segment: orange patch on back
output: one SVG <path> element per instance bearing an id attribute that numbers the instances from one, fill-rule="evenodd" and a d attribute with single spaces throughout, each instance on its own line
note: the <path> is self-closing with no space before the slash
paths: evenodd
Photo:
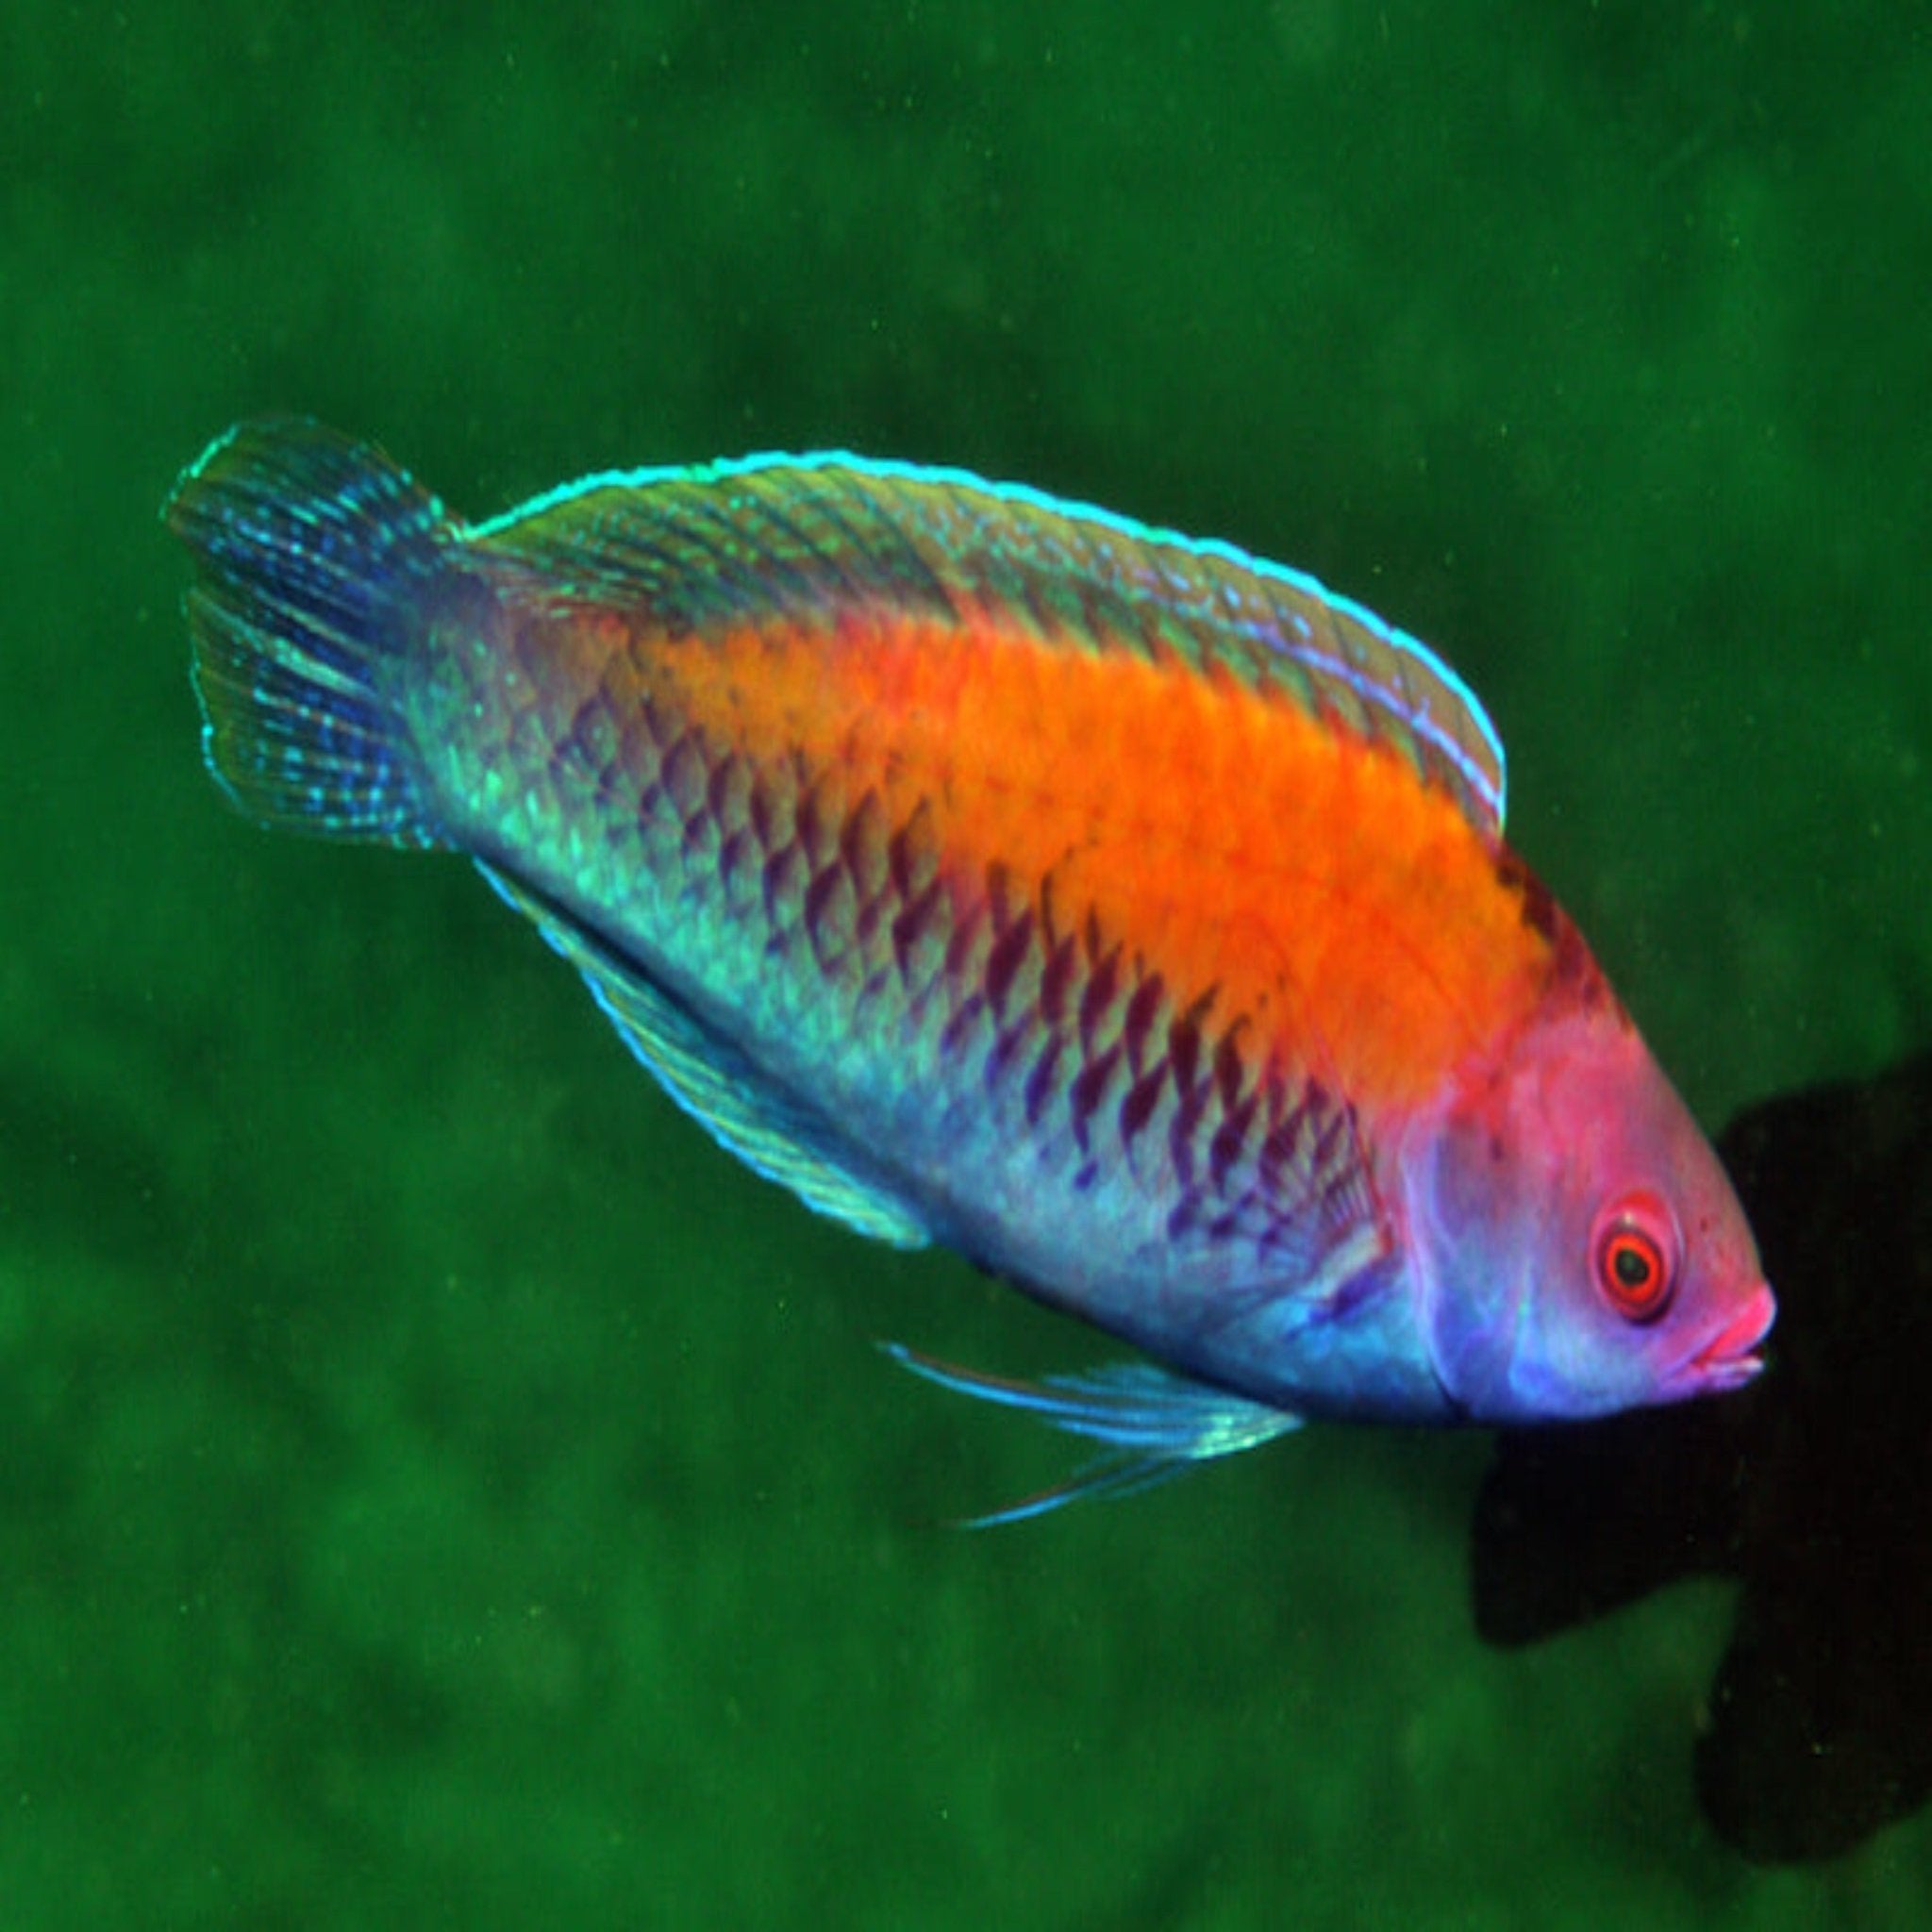
<path id="1" fill-rule="evenodd" d="M 1060 930 L 1076 929 L 1089 916 L 1161 974 L 1179 1007 L 1216 987 L 1216 1024 L 1249 1015 L 1252 1041 L 1284 1071 L 1307 1068 L 1371 1109 L 1423 1100 L 1465 1054 L 1511 1025 L 1533 1001 L 1549 966 L 1549 942 L 1524 919 L 1521 891 L 1499 875 L 1496 852 L 1454 804 L 1397 756 L 1311 717 L 1290 699 L 1170 658 L 1043 641 L 1008 622 L 952 626 L 858 614 L 837 628 L 767 627 L 653 646 L 648 681 L 694 723 L 777 774 L 800 753 L 810 769 L 837 768 L 852 802 L 874 791 L 887 826 L 902 826 L 924 806 L 950 876 L 976 892 L 994 865 L 1046 902 Z"/>

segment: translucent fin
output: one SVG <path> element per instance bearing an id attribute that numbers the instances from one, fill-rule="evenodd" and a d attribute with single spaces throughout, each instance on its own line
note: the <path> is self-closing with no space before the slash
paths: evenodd
<path id="1" fill-rule="evenodd" d="M 491 555 L 517 560 L 555 597 L 641 612 L 672 633 L 886 610 L 942 624 L 1004 622 L 1058 646 L 1173 658 L 1227 675 L 1393 750 L 1451 794 L 1485 832 L 1501 835 L 1507 774 L 1502 743 L 1472 691 L 1428 646 L 1306 575 L 1218 542 L 1196 541 L 1089 507 L 964 473 L 828 453 L 802 457 L 758 456 L 699 467 L 606 474 L 562 487 L 472 531 Z"/>
<path id="2" fill-rule="evenodd" d="M 187 601 L 208 765 L 240 809 L 259 822 L 319 833 L 418 845 L 439 842 L 434 817 L 418 787 L 416 752 L 394 701 L 396 679 L 384 674 L 418 633 L 423 597 L 453 570 L 455 532 L 438 503 L 380 452 L 303 420 L 269 420 L 238 425 L 211 446 L 181 477 L 163 510 L 167 524 L 191 550 L 197 576 Z"/>
<path id="3" fill-rule="evenodd" d="M 628 1047 L 674 1098 L 732 1153 L 761 1174 L 789 1188 L 809 1206 L 871 1238 L 903 1248 L 924 1247 L 931 1238 L 923 1221 L 840 1144 L 818 1111 L 775 1085 L 743 1054 L 562 908 L 480 860 L 477 868 L 504 899 L 536 924 L 547 942 L 578 971 Z"/>
<path id="4" fill-rule="evenodd" d="M 1064 1432 L 1101 1443 L 1109 1451 L 1059 1485 L 997 1511 L 967 1520 L 966 1527 L 982 1527 L 1025 1520 L 1079 1498 L 1130 1494 L 1172 1478 L 1197 1463 L 1254 1448 L 1301 1425 L 1302 1417 L 1142 1362 L 1119 1363 L 1078 1374 L 1050 1375 L 1036 1385 L 950 1365 L 896 1342 L 882 1342 L 882 1351 L 917 1375 L 952 1391 L 1032 1414 Z"/>

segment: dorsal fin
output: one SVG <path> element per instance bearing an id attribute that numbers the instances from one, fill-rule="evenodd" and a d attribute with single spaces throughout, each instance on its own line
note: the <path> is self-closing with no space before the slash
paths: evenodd
<path id="1" fill-rule="evenodd" d="M 1092 508 L 964 474 L 829 453 L 799 458 L 761 456 L 700 467 L 600 475 L 549 493 L 472 530 L 491 554 L 527 568 L 537 595 L 623 609 L 675 634 L 776 621 L 824 621 L 877 608 L 936 622 L 1007 621 L 1068 647 L 1175 656 L 1290 701 L 1406 758 L 1424 779 L 1443 787 L 1482 831 L 1500 838 L 1507 796 L 1503 746 L 1474 694 L 1430 648 L 1307 576 L 1218 542 L 1191 540 Z"/>

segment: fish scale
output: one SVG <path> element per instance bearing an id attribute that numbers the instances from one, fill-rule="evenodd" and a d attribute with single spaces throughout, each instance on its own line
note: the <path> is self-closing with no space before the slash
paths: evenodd
<path id="1" fill-rule="evenodd" d="M 1023 1386 L 898 1353 L 934 1381 L 1037 1414 L 1114 1454 L 1083 1486 L 1118 1491 L 1324 1415 L 1414 1422 L 1544 1420 L 1739 1386 L 1774 1307 L 1729 1184 L 1572 924 L 1503 839 L 1503 748 L 1472 693 L 1428 648 L 1293 571 L 1008 484 L 834 454 L 591 477 L 476 526 L 459 525 L 379 453 L 305 422 L 240 425 L 186 473 L 167 509 L 197 566 L 188 606 L 209 766 L 236 804 L 268 824 L 462 851 L 582 975 L 635 1055 L 721 1142 L 814 1208 L 901 1246 L 944 1241 L 1038 1296 L 1145 1349 L 1156 1360 Z"/>
<path id="2" fill-rule="evenodd" d="M 1266 1246 L 1275 1235 L 1248 1150 L 1260 1093 L 1231 1037 L 1215 1042 L 1209 1061 L 1217 1075 L 1193 1095 L 1174 1091 L 1174 1125 L 1159 1163 L 1133 1142 L 1173 1075 L 1168 1056 L 1150 1065 L 1148 1043 L 1166 991 L 1159 973 L 1129 967 L 1090 907 L 1069 908 L 1079 939 L 1052 933 L 1051 882 L 1024 904 L 1008 869 L 996 866 L 979 886 L 937 891 L 939 860 L 912 820 L 888 832 L 875 791 L 846 804 L 851 782 L 795 755 L 764 774 L 750 824 L 762 829 L 763 924 L 740 944 L 762 962 L 787 959 L 802 939 L 821 983 L 760 1018 L 749 993 L 733 1005 L 730 1023 L 750 1034 L 785 1031 L 842 997 L 854 1013 L 889 964 L 905 998 L 898 1024 L 879 1020 L 880 1038 L 918 1051 L 923 1040 L 934 1074 L 999 1107 L 1017 1090 L 1034 1172 L 1050 1175 L 1058 1141 L 1072 1137 L 1071 1190 L 1090 1192 L 1117 1158 L 1133 1185 L 1158 1191 L 1178 1173 L 1203 1172 L 1207 1187 L 1177 1193 L 1166 1228 Z M 691 960 L 668 950 L 659 970 L 683 978 L 743 917 L 724 889 L 716 856 L 738 827 L 716 817 L 717 776 L 738 759 L 656 695 L 639 707 L 607 676 L 604 708 L 638 708 L 650 722 L 658 760 L 635 760 L 636 821 L 647 856 L 630 868 L 663 876 L 675 847 L 682 867 L 681 908 Z M 574 825 L 595 800 L 566 795 L 554 808 L 558 824 Z M 893 891 L 895 841 L 912 895 Z M 525 833 L 522 863 L 534 871 L 540 840 Z M 558 853 L 553 885 L 567 884 L 568 852 Z M 1047 986 L 1047 958 L 1060 962 L 1057 984 Z M 600 796 L 623 782 L 603 774 Z M 1144 1079 L 1138 1116 L 1128 1102 Z M 713 998 L 722 979 L 711 958 Z"/>

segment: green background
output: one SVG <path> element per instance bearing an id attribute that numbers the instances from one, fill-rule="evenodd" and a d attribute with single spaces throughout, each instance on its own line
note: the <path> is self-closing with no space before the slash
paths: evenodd
<path id="1" fill-rule="evenodd" d="M 1867 1071 L 1932 1038 L 1932 676 L 1925 660 L 1932 373 L 1932 30 L 1920 5 L 1041 0 L 1019 4 L 83 7 L 14 3 L 0 36 L 0 1922 L 8 1927 L 481 1925 L 1885 1925 L 1924 1916 L 1932 1827 L 1923 1817 L 1825 1870 L 1754 1873 L 1694 1813 L 1688 1747 L 1730 1613 L 1723 1585 L 1692 1585 L 1533 1654 L 1488 1653 L 1470 1629 L 1464 1535 L 1484 1440 L 1324 1430 L 1146 1497 L 978 1537 L 945 1526 L 1062 1469 L 1063 1447 L 912 1383 L 870 1347 L 878 1335 L 1020 1372 L 1108 1353 L 953 1262 L 869 1248 L 738 1171 L 635 1070 L 571 977 L 459 863 L 269 838 L 232 817 L 201 774 L 178 599 L 187 573 L 156 516 L 175 471 L 238 415 L 294 408 L 382 441 L 475 516 L 592 468 L 831 443 L 1011 476 L 1296 562 L 1438 642 L 1489 703 L 1511 749 L 1514 837 L 1574 910 L 1703 1117 L 1812 1077 Z"/>

